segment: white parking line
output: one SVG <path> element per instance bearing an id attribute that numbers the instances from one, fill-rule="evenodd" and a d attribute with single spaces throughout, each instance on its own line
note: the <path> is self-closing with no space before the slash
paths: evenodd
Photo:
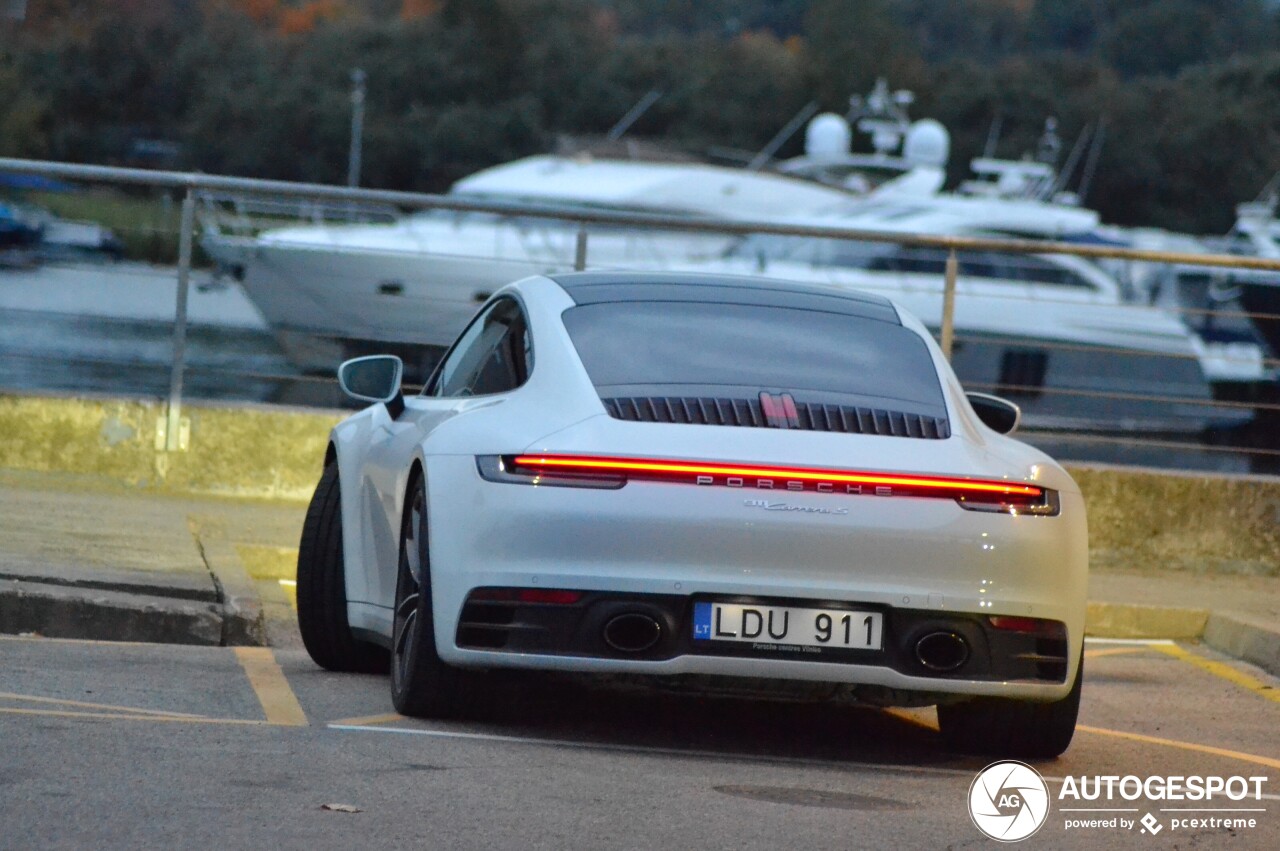
<path id="1" fill-rule="evenodd" d="M 1085 637 L 1085 644 L 1115 645 L 1136 646 L 1161 646 L 1176 645 L 1175 641 L 1167 639 L 1129 639 L 1113 638 Z"/>

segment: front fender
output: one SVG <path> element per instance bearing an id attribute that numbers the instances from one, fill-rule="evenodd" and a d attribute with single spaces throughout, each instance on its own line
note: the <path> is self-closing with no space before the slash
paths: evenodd
<path id="1" fill-rule="evenodd" d="M 375 434 L 390 419 L 384 405 L 375 405 L 349 417 L 330 430 L 330 446 L 339 470 L 344 567 L 347 601 L 352 602 L 376 602 L 377 593 L 371 582 L 369 532 L 363 507 L 362 487 L 365 461 Z"/>

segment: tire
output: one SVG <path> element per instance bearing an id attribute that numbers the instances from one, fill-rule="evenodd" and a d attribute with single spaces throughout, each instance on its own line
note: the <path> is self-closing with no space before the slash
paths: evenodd
<path id="1" fill-rule="evenodd" d="M 348 624 L 341 516 L 341 499 L 337 463 L 330 463 L 325 469 L 306 512 L 299 548 L 296 580 L 298 625 L 304 645 L 315 664 L 332 671 L 351 672 L 378 672 L 386 669 L 386 652 L 373 645 L 355 639 Z"/>
<path id="2" fill-rule="evenodd" d="M 998 698 L 980 698 L 956 704 L 938 706 L 937 711 L 940 730 L 945 742 L 954 750 L 966 753 L 1026 759 L 1045 759 L 1057 757 L 1067 749 L 1073 737 L 1080 705 L 1083 674 L 1083 653 L 1072 688 L 1065 698 L 1054 702 L 1044 703 Z"/>
<path id="3" fill-rule="evenodd" d="M 435 640 L 432 602 L 425 486 L 420 474 L 410 482 L 401 530 L 394 614 L 391 659 L 391 695 L 396 710 L 404 715 L 427 718 L 449 718 L 461 715 L 470 679 L 465 672 L 447 665 L 439 657 Z"/>

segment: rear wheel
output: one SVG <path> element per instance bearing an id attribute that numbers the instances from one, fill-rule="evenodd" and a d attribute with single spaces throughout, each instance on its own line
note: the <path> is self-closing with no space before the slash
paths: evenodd
<path id="1" fill-rule="evenodd" d="M 1065 751 L 1073 738 L 1080 704 L 1083 673 L 1083 654 L 1071 690 L 1065 698 L 1055 702 L 1041 703 L 1000 698 L 980 698 L 956 704 L 937 706 L 939 726 L 944 739 L 953 749 L 963 752 L 993 756 L 1039 759 L 1056 757 Z"/>
<path id="2" fill-rule="evenodd" d="M 394 615 L 391 663 L 391 690 L 394 707 L 402 714 L 420 717 L 442 718 L 458 715 L 466 685 L 464 672 L 446 665 L 438 655 L 434 631 L 425 488 L 419 475 L 411 484 L 402 525 Z"/>
<path id="3" fill-rule="evenodd" d="M 379 647 L 354 639 L 348 622 L 344 564 L 340 485 L 337 464 L 332 462 L 325 468 L 306 513 L 300 542 L 297 569 L 297 609 L 300 634 L 309 655 L 320 666 L 333 671 L 371 672 L 386 669 L 386 654 Z"/>

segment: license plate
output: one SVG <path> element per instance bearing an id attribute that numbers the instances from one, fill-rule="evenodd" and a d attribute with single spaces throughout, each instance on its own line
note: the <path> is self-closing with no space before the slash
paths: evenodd
<path id="1" fill-rule="evenodd" d="M 861 650 L 879 650 L 882 646 L 883 614 L 877 612 L 801 608 L 708 602 L 697 602 L 694 607 L 694 640 L 699 641 L 722 641 L 777 645 L 796 645 L 808 647 Z"/>

